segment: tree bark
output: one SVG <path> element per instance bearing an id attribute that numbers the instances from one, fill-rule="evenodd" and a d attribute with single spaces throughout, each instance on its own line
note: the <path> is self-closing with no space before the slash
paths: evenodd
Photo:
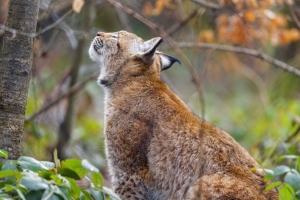
<path id="1" fill-rule="evenodd" d="M 31 74 L 31 69 L 33 58 L 34 38 L 18 34 L 18 32 L 14 33 L 6 32 L 3 39 L 3 44 L 0 65 L 0 148 L 9 151 L 9 159 L 17 159 L 21 154 L 21 148 L 22 136 L 24 128 L 24 121 L 28 90 Z M 39 0 L 10 0 L 8 15 L 6 26 L 20 31 L 21 32 L 32 33 L 36 31 L 36 27 L 39 7 Z"/>

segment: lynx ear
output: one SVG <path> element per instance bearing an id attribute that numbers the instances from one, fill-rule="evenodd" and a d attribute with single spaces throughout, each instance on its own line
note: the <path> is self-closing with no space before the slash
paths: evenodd
<path id="1" fill-rule="evenodd" d="M 161 61 L 161 71 L 169 69 L 175 62 L 178 62 L 181 66 L 181 62 L 180 60 L 176 58 L 162 53 L 158 53 L 159 56 Z"/>
<path id="2" fill-rule="evenodd" d="M 163 40 L 162 38 L 158 37 L 157 37 L 150 40 L 146 41 L 142 44 L 141 44 L 140 48 L 142 51 L 142 53 L 139 53 L 138 57 L 142 59 L 145 62 L 151 62 L 154 58 L 156 50 L 159 45 Z"/>

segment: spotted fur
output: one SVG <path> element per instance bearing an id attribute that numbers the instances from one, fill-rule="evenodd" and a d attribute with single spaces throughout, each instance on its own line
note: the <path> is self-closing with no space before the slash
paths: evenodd
<path id="1" fill-rule="evenodd" d="M 90 47 L 89 53 L 92 59 L 101 64 L 101 73 L 98 81 L 105 89 L 105 139 L 107 158 L 112 180 L 113 188 L 122 199 L 137 200 L 153 199 L 168 200 L 194 200 L 198 199 L 207 200 L 277 200 L 277 194 L 275 190 L 263 191 L 268 184 L 263 181 L 265 174 L 261 171 L 251 171 L 250 168 L 259 167 L 255 160 L 228 134 L 194 115 L 184 102 L 175 94 L 168 87 L 160 78 L 160 72 L 171 67 L 173 63 L 180 60 L 155 50 L 161 42 L 161 38 L 156 38 L 146 41 L 131 33 L 122 31 L 115 33 L 98 33 Z"/>

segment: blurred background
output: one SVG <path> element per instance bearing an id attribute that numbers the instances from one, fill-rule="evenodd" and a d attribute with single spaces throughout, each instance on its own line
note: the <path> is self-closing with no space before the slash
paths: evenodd
<path id="1" fill-rule="evenodd" d="M 164 38 L 166 42 L 160 46 L 159 50 L 183 60 L 182 66 L 176 64 L 170 69 L 161 73 L 161 77 L 174 92 L 180 96 L 196 114 L 229 133 L 264 167 L 271 167 L 277 164 L 277 156 L 285 154 L 299 154 L 300 150 L 300 27 L 300 1 L 295 0 L 128 0 L 41 0 L 37 31 L 39 35 L 35 42 L 34 62 L 27 104 L 23 151 L 23 155 L 31 156 L 41 160 L 52 160 L 53 149 L 57 148 L 61 159 L 72 157 L 86 159 L 105 172 L 106 167 L 103 138 L 103 89 L 95 82 L 100 71 L 99 65 L 91 61 L 87 53 L 90 44 L 98 31 L 111 32 L 126 30 L 135 34 L 146 40 L 159 36 Z M 0 0 L 0 23 L 5 24 L 8 6 L 8 0 Z M 1 43 L 4 31 L 0 30 Z"/>

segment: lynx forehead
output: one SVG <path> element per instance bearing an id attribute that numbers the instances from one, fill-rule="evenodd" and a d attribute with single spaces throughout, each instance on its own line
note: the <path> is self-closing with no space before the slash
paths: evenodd
<path id="1" fill-rule="evenodd" d="M 251 172 L 251 168 L 259 166 L 253 158 L 228 134 L 194 115 L 185 103 L 175 94 L 169 88 L 160 78 L 160 72 L 167 69 L 180 60 L 156 50 L 163 39 L 158 37 L 145 41 L 133 34 L 123 31 L 108 33 L 99 32 L 91 44 L 89 51 L 90 57 L 100 64 L 101 69 L 99 82 L 105 89 L 105 115 L 104 123 L 105 145 L 108 165 L 112 179 L 112 184 L 115 191 L 122 199 L 135 200 L 218 200 L 238 199 L 243 200 L 277 200 L 277 194 L 275 190 L 265 191 L 265 187 L 270 183 L 264 183 L 264 173 L 260 171 Z"/>

